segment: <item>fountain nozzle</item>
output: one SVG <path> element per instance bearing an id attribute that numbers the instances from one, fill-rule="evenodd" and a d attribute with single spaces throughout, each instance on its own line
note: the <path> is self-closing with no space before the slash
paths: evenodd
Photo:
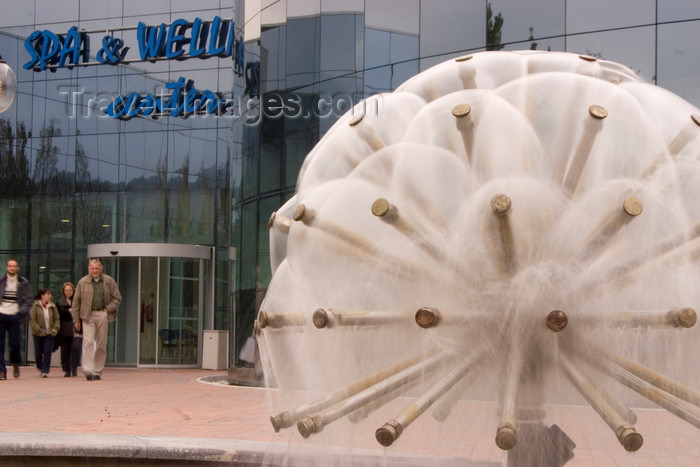
<path id="1" fill-rule="evenodd" d="M 495 440 L 498 447 L 503 450 L 509 450 L 515 447 L 517 441 L 516 436 L 516 430 L 511 424 L 505 424 L 498 427 L 497 434 Z"/>
<path id="2" fill-rule="evenodd" d="M 297 428 L 303 438 L 308 438 L 311 434 L 320 432 L 323 427 L 320 417 L 314 416 L 316 417 L 307 417 L 303 418 L 297 422 Z"/>
<path id="3" fill-rule="evenodd" d="M 323 308 L 318 308 L 313 312 L 312 321 L 315 327 L 319 329 L 323 328 L 329 325 L 329 318 L 327 312 Z"/>
<path id="4" fill-rule="evenodd" d="M 386 447 L 390 446 L 401 434 L 403 430 L 401 424 L 395 420 L 392 419 L 387 422 L 383 426 L 376 430 L 375 435 L 378 442 L 382 445 Z"/>
<path id="5" fill-rule="evenodd" d="M 419 327 L 426 329 L 435 326 L 439 323 L 440 317 L 438 310 L 428 307 L 422 307 L 418 309 L 415 315 L 415 320 Z"/>
<path id="6" fill-rule="evenodd" d="M 547 325 L 552 331 L 557 332 L 561 331 L 566 328 L 568 323 L 568 319 L 567 314 L 560 310 L 552 310 L 548 315 L 546 321 Z"/>
<path id="7" fill-rule="evenodd" d="M 697 320 L 697 315 L 695 311 L 691 308 L 682 308 L 682 309 L 675 311 L 673 315 L 675 324 L 676 322 L 678 326 L 685 328 L 691 328 L 696 324 Z"/>
<path id="8" fill-rule="evenodd" d="M 278 433 L 280 429 L 286 428 L 292 425 L 292 422 L 289 416 L 289 412 L 282 412 L 274 416 L 270 416 L 270 420 L 273 426 L 274 431 Z"/>
<path id="9" fill-rule="evenodd" d="M 511 198 L 504 194 L 498 194 L 492 197 L 490 202 L 491 208 L 494 213 L 498 215 L 503 215 L 508 212 L 511 206 Z"/>
<path id="10" fill-rule="evenodd" d="M 623 446 L 626 451 L 630 452 L 634 452 L 638 450 L 642 447 L 643 441 L 642 435 L 637 432 L 634 428 L 630 427 L 620 426 L 617 431 L 617 436 L 620 442 Z"/>

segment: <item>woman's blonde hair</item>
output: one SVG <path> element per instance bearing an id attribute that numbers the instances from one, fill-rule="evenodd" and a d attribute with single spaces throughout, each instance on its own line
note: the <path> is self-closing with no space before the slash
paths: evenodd
<path id="1" fill-rule="evenodd" d="M 73 290 L 75 293 L 75 287 L 73 283 L 69 282 L 64 282 L 62 286 L 61 291 L 62 294 L 65 294 L 65 288 L 66 286 L 70 286 Z"/>

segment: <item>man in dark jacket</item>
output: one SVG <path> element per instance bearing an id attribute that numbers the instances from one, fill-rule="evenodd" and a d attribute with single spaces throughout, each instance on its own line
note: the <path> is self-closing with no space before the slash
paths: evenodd
<path id="1" fill-rule="evenodd" d="M 9 259 L 6 264 L 7 274 L 0 278 L 0 380 L 7 380 L 7 371 L 5 363 L 5 342 L 6 332 L 10 337 L 10 360 L 13 366 L 13 374 L 16 379 L 20 374 L 19 365 L 21 361 L 20 348 L 20 324 L 27 321 L 29 317 L 29 310 L 33 302 L 31 288 L 28 280 L 18 275 L 19 268 L 17 260 Z"/>

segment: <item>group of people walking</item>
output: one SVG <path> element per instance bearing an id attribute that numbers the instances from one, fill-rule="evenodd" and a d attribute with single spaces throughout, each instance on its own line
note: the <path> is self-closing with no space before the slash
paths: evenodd
<path id="1" fill-rule="evenodd" d="M 46 288 L 40 289 L 30 310 L 30 319 L 29 323 L 34 342 L 36 366 L 42 378 L 46 378 L 50 371 L 52 353 L 59 348 L 61 349 L 61 365 L 65 377 L 77 376 L 77 369 L 80 365 L 82 349 L 82 334 L 79 330 L 75 330 L 71 311 L 75 287 L 71 282 L 65 282 L 62 288 L 62 295 L 56 304 L 51 301 L 52 295 L 50 290 Z"/>
<path id="2" fill-rule="evenodd" d="M 88 381 L 100 380 L 105 363 L 108 332 L 108 323 L 115 320 L 121 297 L 117 284 L 111 277 L 103 273 L 103 268 L 99 259 L 91 259 L 88 266 L 89 273 L 78 282 L 77 287 L 70 282 L 63 283 L 61 297 L 55 304 L 52 300 L 52 292 L 47 288 L 40 288 L 33 300 L 29 281 L 18 274 L 19 266 L 16 260 L 12 259 L 6 262 L 7 274 L 0 279 L 0 380 L 7 380 L 7 369 L 5 359 L 5 344 L 6 334 L 10 339 L 10 361 L 15 379 L 19 377 L 21 360 L 20 348 L 21 342 L 20 325 L 28 320 L 34 343 L 36 367 L 41 378 L 46 378 L 50 372 L 52 352 L 61 348 L 61 365 L 65 377 L 77 376 L 77 370 L 80 365 Z"/>

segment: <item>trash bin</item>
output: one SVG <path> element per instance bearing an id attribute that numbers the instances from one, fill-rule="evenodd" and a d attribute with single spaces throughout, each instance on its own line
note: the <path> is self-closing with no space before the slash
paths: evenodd
<path id="1" fill-rule="evenodd" d="M 228 331 L 218 330 L 203 330 L 203 337 L 202 362 L 202 369 L 222 370 L 228 368 Z"/>

